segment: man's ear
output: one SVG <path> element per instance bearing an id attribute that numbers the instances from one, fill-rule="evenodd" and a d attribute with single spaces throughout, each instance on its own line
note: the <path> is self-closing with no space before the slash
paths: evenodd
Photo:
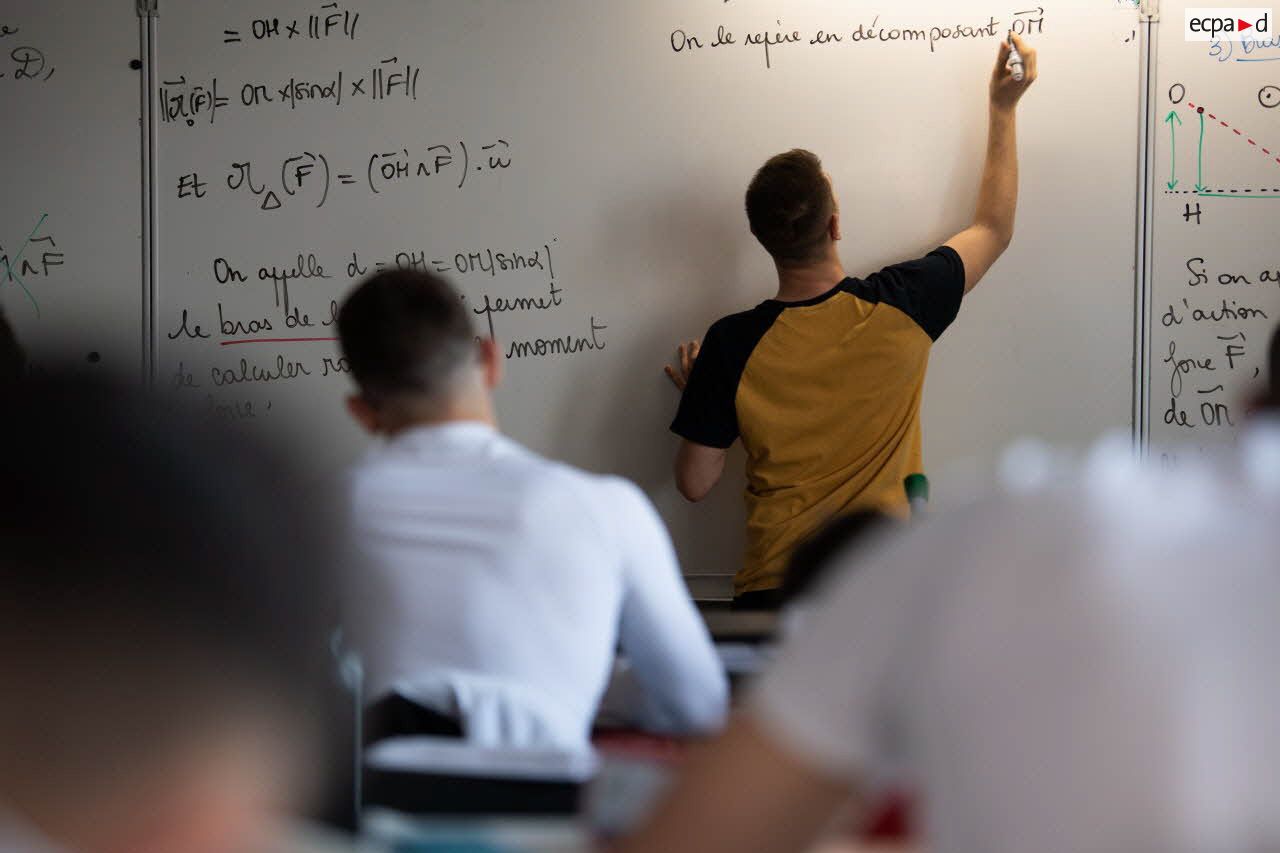
<path id="1" fill-rule="evenodd" d="M 838 242 L 842 240 L 842 236 L 840 219 L 840 215 L 837 210 L 832 215 L 829 225 L 829 234 L 833 242 Z"/>
<path id="2" fill-rule="evenodd" d="M 486 388 L 491 391 L 496 390 L 502 383 L 504 372 L 504 358 L 498 343 L 492 339 L 485 338 L 478 341 L 480 364 Z"/>
<path id="3" fill-rule="evenodd" d="M 381 430 L 381 421 L 377 409 L 373 406 L 360 394 L 354 394 L 347 397 L 346 402 L 348 410 L 355 420 L 368 432 L 377 435 Z"/>

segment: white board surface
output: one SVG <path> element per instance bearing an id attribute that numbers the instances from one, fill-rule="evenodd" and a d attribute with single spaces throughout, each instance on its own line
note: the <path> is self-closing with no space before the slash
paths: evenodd
<path id="1" fill-rule="evenodd" d="M 752 173 L 770 154 L 800 145 L 821 154 L 842 198 L 847 268 L 857 275 L 929 250 L 968 224 L 976 196 L 986 131 L 986 86 L 999 36 L 1012 25 L 1027 31 L 1042 52 L 1043 76 L 1022 112 L 1023 198 L 1015 246 L 973 297 L 935 351 L 926 393 L 926 462 L 940 504 L 961 500 L 972 483 L 948 472 L 987 466 L 1010 440 L 1030 434 L 1081 446 L 1106 429 L 1130 426 L 1139 109 L 1137 16 L 1111 0 L 1039 0 L 1035 3 L 869 2 L 721 0 L 603 3 L 588 0 L 340 3 L 167 1 L 157 29 L 158 101 L 168 110 L 159 130 L 159 378 L 228 416 L 253 419 L 313 450 L 317 468 L 338 470 L 366 446 L 340 404 L 349 387 L 332 340 L 331 307 L 364 272 L 399 261 L 446 273 L 476 308 L 522 299 L 540 299 L 547 308 L 477 315 L 478 329 L 495 334 L 512 357 L 498 404 L 504 428 L 534 449 L 594 470 L 629 475 L 651 494 L 671 527 L 687 572 L 732 574 L 742 551 L 741 459 L 708 503 L 691 509 L 676 495 L 669 471 L 676 442 L 666 431 L 678 398 L 660 370 L 680 340 L 699 337 L 715 319 L 773 295 L 772 265 L 747 231 L 741 198 Z M 820 30 L 842 36 L 839 43 L 812 44 Z M 770 47 L 745 42 L 768 29 Z M 721 27 L 735 42 L 713 47 Z M 800 43 L 776 43 L 778 33 L 793 33 Z"/>
<path id="2" fill-rule="evenodd" d="M 142 197 L 139 71 L 129 67 L 139 52 L 139 25 L 131 0 L 85 3 L 74 0 L 7 0 L 0 8 L 0 113 L 3 117 L 0 175 L 4 201 L 0 206 L 0 303 L 37 368 L 53 354 L 129 378 L 141 379 L 143 342 L 141 253 Z"/>
<path id="3" fill-rule="evenodd" d="M 1184 35 L 1184 5 L 1176 2 L 1162 10 L 1155 116 L 1161 123 L 1156 144 L 1150 375 L 1150 431 L 1152 451 L 1173 460 L 1230 447 L 1238 436 L 1250 401 L 1263 387 L 1269 337 L 1280 318 L 1280 246 L 1276 224 L 1280 219 L 1280 65 L 1280 43 L 1187 42 Z"/>

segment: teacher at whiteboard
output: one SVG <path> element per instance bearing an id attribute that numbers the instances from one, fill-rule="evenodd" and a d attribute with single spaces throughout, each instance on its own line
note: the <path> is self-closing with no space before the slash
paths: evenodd
<path id="1" fill-rule="evenodd" d="M 683 396 L 671 430 L 683 439 L 674 465 L 678 487 L 687 500 L 701 501 L 722 477 L 728 449 L 740 438 L 747 455 L 747 545 L 745 559 L 734 581 L 736 606 L 773 608 L 791 549 L 834 517 L 861 509 L 876 509 L 904 518 L 909 512 L 903 479 L 923 470 L 920 409 L 930 348 L 957 316 L 963 297 L 975 287 L 1012 241 L 1018 194 L 1016 107 L 1037 76 L 1037 54 L 1015 35 L 1011 39 L 1025 66 L 1014 74 L 1010 45 L 1002 41 L 990 85 L 989 142 L 974 222 L 929 255 L 886 268 L 863 279 L 847 276 L 836 247 L 842 237 L 839 204 L 831 181 L 816 154 L 798 149 L 772 157 L 755 176 L 745 196 L 750 229 L 775 261 L 778 279 L 777 295 L 751 309 L 716 321 L 702 341 L 680 346 L 680 368 L 666 367 Z"/>

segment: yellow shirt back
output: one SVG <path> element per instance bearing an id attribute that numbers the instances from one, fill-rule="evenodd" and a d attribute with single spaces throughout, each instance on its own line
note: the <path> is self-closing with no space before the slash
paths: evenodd
<path id="1" fill-rule="evenodd" d="M 800 303 L 766 302 L 749 311 L 722 319 L 708 330 L 672 429 L 686 440 L 724 449 L 740 438 L 747 453 L 747 549 L 735 581 L 736 595 L 780 587 L 792 548 L 836 516 L 868 508 L 904 517 L 908 511 L 904 481 L 910 474 L 923 472 L 920 409 L 930 347 L 957 315 L 964 291 L 964 267 L 959 255 L 946 246 L 918 260 L 890 267 L 863 280 L 850 278 L 819 298 Z"/>

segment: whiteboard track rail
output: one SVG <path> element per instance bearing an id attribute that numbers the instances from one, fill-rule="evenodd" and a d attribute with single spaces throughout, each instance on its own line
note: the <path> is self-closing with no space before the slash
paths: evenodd
<path id="1" fill-rule="evenodd" d="M 1133 439 L 1135 451 L 1144 456 L 1149 452 L 1150 436 L 1150 382 L 1152 286 L 1155 190 L 1154 164 L 1155 158 L 1155 133 L 1159 125 L 1155 114 L 1159 26 L 1158 5 L 1153 2 L 1142 7 L 1141 100 L 1140 105 L 1139 176 L 1135 257 L 1135 277 L 1133 411 Z"/>
<path id="2" fill-rule="evenodd" d="M 138 7 L 140 48 L 142 60 L 141 87 L 141 147 L 143 183 L 142 190 L 142 288 L 143 354 L 142 375 L 147 386 L 154 387 L 158 360 L 157 294 L 158 232 L 156 215 L 158 204 L 156 165 L 157 122 L 152 94 L 156 89 L 155 70 L 156 0 L 139 0 Z"/>

